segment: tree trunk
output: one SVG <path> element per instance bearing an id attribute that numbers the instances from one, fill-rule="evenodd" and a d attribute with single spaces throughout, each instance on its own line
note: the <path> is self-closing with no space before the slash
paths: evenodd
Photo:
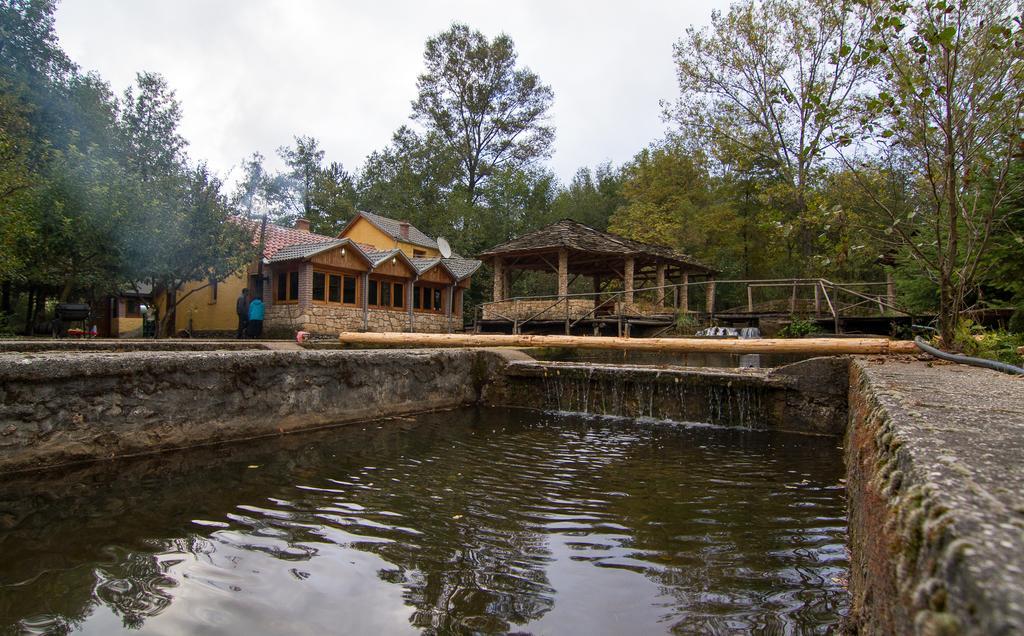
<path id="1" fill-rule="evenodd" d="M 12 313 L 12 285 L 10 281 L 4 281 L 2 284 L 2 292 L 0 292 L 0 314 L 6 317 Z"/>
<path id="2" fill-rule="evenodd" d="M 30 286 L 28 290 L 26 309 L 26 316 L 24 330 L 24 335 L 29 336 L 33 335 L 33 313 L 35 288 Z"/>

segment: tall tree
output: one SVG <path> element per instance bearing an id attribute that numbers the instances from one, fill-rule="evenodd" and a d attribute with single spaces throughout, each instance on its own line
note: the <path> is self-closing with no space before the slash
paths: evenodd
<path id="1" fill-rule="evenodd" d="M 614 212 L 626 202 L 621 193 L 622 179 L 621 173 L 609 163 L 604 163 L 592 170 L 588 168 L 580 168 L 567 186 L 558 192 L 552 204 L 552 219 L 570 218 L 600 230 L 605 230 Z"/>
<path id="2" fill-rule="evenodd" d="M 313 191 L 311 197 L 311 211 L 307 217 L 310 221 L 312 230 L 321 234 L 336 235 L 355 214 L 356 191 L 353 176 L 345 170 L 341 163 L 332 162 L 319 171 L 315 178 Z"/>
<path id="3" fill-rule="evenodd" d="M 137 74 L 135 87 L 126 88 L 119 107 L 119 125 L 123 147 L 123 154 L 129 168 L 141 177 L 143 181 L 156 180 L 178 172 L 185 163 L 184 151 L 186 143 L 178 130 L 182 116 L 180 104 L 165 78 L 156 73 L 142 72 Z"/>
<path id="4" fill-rule="evenodd" d="M 294 219 L 300 217 L 308 219 L 313 215 L 313 196 L 322 167 L 325 152 L 321 149 L 318 141 L 310 136 L 295 136 L 294 147 L 284 146 L 278 148 L 277 153 L 285 162 L 288 167 L 287 178 L 291 180 L 291 192 L 285 204 L 284 214 Z"/>
<path id="5" fill-rule="evenodd" d="M 836 127 L 848 122 L 865 75 L 863 65 L 858 63 L 861 46 L 868 34 L 867 12 L 855 10 L 854 0 L 742 0 L 732 5 L 727 13 L 714 12 L 709 29 L 689 28 L 674 50 L 681 97 L 668 111 L 689 138 L 700 140 L 719 160 L 723 154 L 758 158 L 762 165 L 770 165 L 790 188 L 787 221 L 799 230 L 792 234 L 791 245 L 801 258 L 799 269 L 809 267 L 815 224 L 807 202 L 817 169 L 834 143 Z"/>
<path id="6" fill-rule="evenodd" d="M 1015 154 L 1021 152 L 1024 99 L 1024 38 L 1018 5 L 1010 0 L 921 0 L 914 2 L 871 2 L 874 34 L 866 44 L 862 60 L 877 72 L 878 94 L 867 101 L 857 141 L 846 153 L 848 165 L 861 175 L 864 158 L 857 150 L 870 157 L 881 153 L 894 162 L 902 162 L 917 179 L 914 205 L 907 211 L 896 209 L 875 195 L 888 235 L 893 235 L 939 288 L 939 327 L 945 346 L 956 346 L 954 338 L 961 311 L 977 283 L 979 270 L 995 232 L 1006 226 L 1007 202 L 1019 193 L 1021 181 L 1009 178 Z M 861 179 L 867 193 L 875 192 L 869 179 Z"/>
<path id="7" fill-rule="evenodd" d="M 502 33 L 492 40 L 463 24 L 455 23 L 446 31 L 427 40 L 424 55 L 426 70 L 417 80 L 418 97 L 413 103 L 413 117 L 445 141 L 458 158 L 461 170 L 460 181 L 470 205 L 477 202 L 480 184 L 498 171 L 523 167 L 549 154 L 554 135 L 554 129 L 546 123 L 546 116 L 553 99 L 553 91 L 527 68 L 516 68 L 517 56 L 512 38 Z"/>

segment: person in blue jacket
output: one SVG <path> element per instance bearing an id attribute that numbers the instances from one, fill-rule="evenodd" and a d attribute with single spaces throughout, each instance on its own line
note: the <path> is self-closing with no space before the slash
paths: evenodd
<path id="1" fill-rule="evenodd" d="M 264 317 L 264 305 L 260 297 L 258 295 L 250 301 L 248 310 L 247 333 L 249 338 L 259 338 L 262 334 L 262 328 Z"/>

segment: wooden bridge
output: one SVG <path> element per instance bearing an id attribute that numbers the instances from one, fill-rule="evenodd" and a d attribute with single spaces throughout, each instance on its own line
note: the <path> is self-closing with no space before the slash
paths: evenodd
<path id="1" fill-rule="evenodd" d="M 894 324 L 910 324 L 912 316 L 906 309 L 898 305 L 892 281 L 839 283 L 822 278 L 708 280 L 624 289 L 607 289 L 597 292 L 515 297 L 484 303 L 475 309 L 474 331 L 478 333 L 576 333 L 600 335 L 658 335 L 669 331 L 682 321 L 695 325 L 747 326 L 760 327 L 764 321 L 797 318 L 816 322 L 821 328 L 835 333 L 854 332 L 889 334 Z"/>

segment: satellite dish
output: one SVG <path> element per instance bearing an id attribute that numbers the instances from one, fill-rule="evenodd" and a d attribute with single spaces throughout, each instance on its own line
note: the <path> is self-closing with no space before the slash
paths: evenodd
<path id="1" fill-rule="evenodd" d="M 437 242 L 438 248 L 443 258 L 450 258 L 452 255 L 452 250 L 449 244 L 446 239 L 442 237 L 438 237 Z"/>

